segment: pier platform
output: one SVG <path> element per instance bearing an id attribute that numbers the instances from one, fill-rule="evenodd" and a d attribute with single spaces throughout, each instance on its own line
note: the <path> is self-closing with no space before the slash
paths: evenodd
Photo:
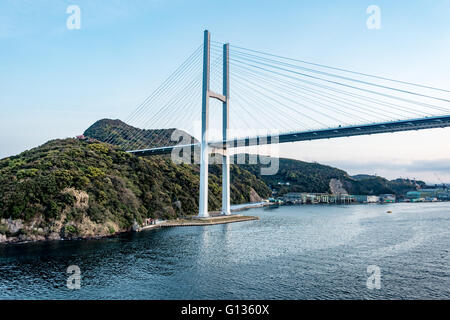
<path id="1" fill-rule="evenodd" d="M 222 224 L 247 221 L 258 220 L 260 218 L 253 216 L 245 216 L 238 214 L 232 214 L 227 216 L 221 215 L 213 215 L 209 217 L 201 218 L 196 216 L 191 218 L 182 218 L 175 220 L 168 221 L 160 224 L 160 227 L 165 227 L 188 226 L 201 226 Z"/>
<path id="2" fill-rule="evenodd" d="M 212 213 L 210 217 L 200 218 L 196 216 L 189 217 L 185 217 L 172 220 L 168 220 L 157 224 L 140 227 L 137 231 L 138 232 L 145 230 L 163 228 L 168 227 L 191 226 L 202 226 L 222 224 L 249 221 L 255 220 L 259 220 L 259 218 L 255 216 L 246 216 L 239 214 L 233 214 L 226 216 L 220 214 L 216 214 Z"/>

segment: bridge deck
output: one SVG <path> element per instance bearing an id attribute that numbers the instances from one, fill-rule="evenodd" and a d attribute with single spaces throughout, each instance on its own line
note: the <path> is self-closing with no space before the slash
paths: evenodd
<path id="1" fill-rule="evenodd" d="M 225 147 L 230 148 L 259 145 L 290 142 L 314 140 L 375 134 L 395 132 L 440 128 L 450 127 L 450 115 L 445 116 L 431 117 L 426 118 L 405 120 L 381 123 L 342 127 L 309 131 L 305 131 L 289 133 L 284 133 L 277 136 L 259 136 L 235 139 L 225 141 L 213 142 L 209 143 L 210 147 L 219 149 Z M 175 149 L 180 150 L 186 148 L 191 148 L 200 147 L 199 143 L 194 144 L 180 145 L 127 151 L 139 156 L 145 156 L 165 154 L 169 154 Z"/>

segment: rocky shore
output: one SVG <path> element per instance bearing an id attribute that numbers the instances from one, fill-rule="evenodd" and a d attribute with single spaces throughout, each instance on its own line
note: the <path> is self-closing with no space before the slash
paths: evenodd
<path id="1" fill-rule="evenodd" d="M 162 227 L 213 225 L 254 220 L 258 220 L 258 217 L 249 216 L 245 216 L 238 214 L 233 214 L 229 216 L 223 216 L 218 213 L 212 213 L 210 218 L 199 219 L 195 216 L 170 220 L 167 220 L 157 225 L 141 226 L 135 223 L 131 229 L 127 230 L 118 230 L 118 227 L 110 222 L 102 225 L 93 223 L 86 216 L 80 223 L 72 223 L 69 225 L 63 225 L 64 217 L 54 222 L 51 226 L 44 228 L 36 227 L 40 221 L 34 221 L 26 225 L 21 219 L 0 219 L 0 243 L 21 243 L 42 241 L 61 240 L 100 239 L 101 238 L 110 237 L 122 233 Z M 251 208 L 259 207 L 269 205 L 266 203 L 252 203 L 238 206 L 231 211 L 235 212 Z"/>
<path id="2" fill-rule="evenodd" d="M 56 220 L 47 227 L 36 227 L 40 224 L 40 219 L 36 219 L 28 223 L 26 223 L 20 219 L 0 219 L 0 243 L 20 243 L 41 241 L 60 240 L 85 239 L 101 238 L 111 236 L 128 231 L 130 230 L 120 230 L 116 224 L 109 222 L 102 224 L 97 224 L 91 221 L 88 217 L 84 217 L 80 222 L 72 222 L 68 224 L 64 224 L 65 217 L 63 215 L 60 219 Z"/>

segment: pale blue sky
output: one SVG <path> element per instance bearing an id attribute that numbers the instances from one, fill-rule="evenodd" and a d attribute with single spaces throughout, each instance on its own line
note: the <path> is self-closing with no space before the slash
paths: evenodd
<path id="1" fill-rule="evenodd" d="M 203 29 L 209 29 L 216 40 L 283 55 L 374 74 L 450 89 L 450 2 L 446 0 L 420 1 L 330 1 L 194 1 L 118 1 L 1 0 L 0 6 L 0 158 L 17 153 L 58 137 L 62 138 L 82 133 L 90 124 L 101 118 L 125 118 L 201 43 Z M 450 182 L 450 168 L 445 164 L 450 162 L 450 128 L 438 130 L 291 144 L 281 147 L 281 155 L 336 165 L 353 173 L 359 172 L 384 174 L 390 178 L 405 176 L 437 181 L 437 176 Z M 366 26 L 366 8 L 373 3 L 381 8 L 382 26 L 381 30 L 368 30 Z M 66 9 L 71 3 L 81 7 L 81 30 L 67 30 L 66 25 Z"/>

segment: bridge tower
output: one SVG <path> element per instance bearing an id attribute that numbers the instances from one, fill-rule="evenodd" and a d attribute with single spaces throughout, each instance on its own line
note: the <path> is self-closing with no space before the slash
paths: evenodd
<path id="1" fill-rule="evenodd" d="M 208 217 L 208 171 L 210 147 L 208 145 L 209 115 L 209 98 L 214 98 L 222 101 L 223 107 L 222 135 L 225 142 L 228 137 L 229 121 L 229 44 L 224 44 L 223 49 L 223 94 L 216 93 L 210 90 L 210 34 L 208 30 L 204 30 L 204 36 L 203 59 L 203 74 L 202 97 L 202 121 L 201 144 L 200 169 L 199 216 L 200 217 Z M 230 215 L 230 159 L 226 144 L 221 151 L 222 157 L 222 214 L 226 215 Z"/>

